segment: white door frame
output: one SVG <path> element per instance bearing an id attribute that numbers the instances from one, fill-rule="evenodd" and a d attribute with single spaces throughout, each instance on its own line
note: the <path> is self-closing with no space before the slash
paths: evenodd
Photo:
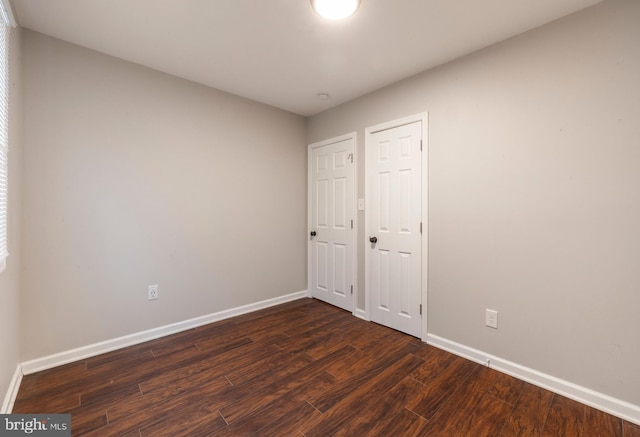
<path id="1" fill-rule="evenodd" d="M 351 297 L 352 301 L 353 314 L 355 315 L 357 310 L 357 292 L 358 294 L 357 273 L 358 266 L 357 257 L 357 238 L 358 234 L 357 213 L 357 197 L 358 193 L 357 174 L 356 169 L 358 164 L 357 157 L 357 132 L 352 132 L 340 136 L 317 142 L 308 145 L 308 166 L 307 171 L 308 175 L 307 206 L 307 231 L 306 235 L 307 241 L 307 292 L 309 297 L 312 297 L 312 277 L 311 273 L 312 267 L 312 245 L 309 237 L 313 227 L 312 218 L 312 151 L 313 149 L 350 139 L 353 141 L 353 165 L 351 167 L 351 175 L 354 185 L 351 214 L 353 218 L 354 227 L 353 232 L 352 257 L 353 265 L 351 271 L 352 276 L 351 281 L 354 289 Z"/>
<path id="2" fill-rule="evenodd" d="M 374 133 L 420 121 L 422 128 L 421 136 L 422 142 L 422 157 L 421 161 L 422 169 L 422 221 L 423 225 L 422 234 L 421 290 L 422 310 L 422 340 L 426 342 L 427 336 L 428 270 L 428 114 L 424 112 L 365 128 L 365 161 L 367 165 L 365 172 L 365 238 L 362 243 L 365 255 L 365 303 L 366 319 L 371 321 L 370 301 L 370 281 L 369 274 L 370 252 L 367 248 L 368 241 L 367 236 L 371 234 L 371 218 L 368 207 L 372 204 L 371 193 L 370 160 L 367 155 L 371 147 L 371 138 Z"/>

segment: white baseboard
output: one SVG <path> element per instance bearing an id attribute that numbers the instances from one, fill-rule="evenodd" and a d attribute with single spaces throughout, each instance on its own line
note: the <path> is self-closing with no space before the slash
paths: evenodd
<path id="1" fill-rule="evenodd" d="M 23 375 L 22 370 L 19 363 L 18 365 L 9 386 L 3 402 L 2 407 L 0 410 L 0 414 L 10 414 L 12 411 L 18 392 L 22 379 Z"/>
<path id="2" fill-rule="evenodd" d="M 633 423 L 640 425 L 640 406 L 635 405 L 558 378 L 469 347 L 429 333 L 425 342 L 431 345 L 478 363 L 489 366 L 494 369 L 566 397 L 611 414 Z"/>
<path id="3" fill-rule="evenodd" d="M 308 291 L 302 291 L 230 309 L 156 328 L 93 344 L 21 363 L 22 374 L 27 375 L 83 359 L 166 336 L 211 323 L 274 306 L 299 299 L 308 297 Z"/>
<path id="4" fill-rule="evenodd" d="M 355 316 L 361 319 L 367 321 L 371 321 L 367 318 L 366 314 L 366 312 L 365 310 L 356 308 L 353 314 Z"/>

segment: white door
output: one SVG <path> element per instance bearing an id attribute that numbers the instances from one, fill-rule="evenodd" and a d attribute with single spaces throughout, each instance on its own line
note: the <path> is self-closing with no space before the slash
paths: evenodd
<path id="1" fill-rule="evenodd" d="M 416 121 L 409 124 L 369 133 L 367 140 L 366 160 L 368 164 L 368 202 L 367 211 L 368 225 L 367 246 L 368 254 L 367 277 L 371 320 L 417 337 L 421 337 L 422 320 L 421 316 L 422 274 L 422 159 L 421 154 L 422 122 Z"/>
<path id="2" fill-rule="evenodd" d="M 312 296 L 349 311 L 354 309 L 353 289 L 354 279 L 354 199 L 355 195 L 354 176 L 354 134 L 353 136 L 310 145 L 309 154 L 309 273 L 309 289 Z"/>

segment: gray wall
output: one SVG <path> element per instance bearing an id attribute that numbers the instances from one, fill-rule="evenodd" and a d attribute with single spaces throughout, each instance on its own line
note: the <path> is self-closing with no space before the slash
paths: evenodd
<path id="1" fill-rule="evenodd" d="M 358 130 L 359 197 L 364 197 L 364 128 L 419 112 L 429 112 L 429 191 L 428 332 L 633 403 L 640 406 L 640 316 L 640 85 L 640 2 L 633 0 L 611 0 L 310 118 L 307 124 L 307 143 Z M 499 310 L 499 331 L 484 327 L 484 308 Z M 360 252 L 359 283 L 364 284 L 364 255 Z M 362 226 L 358 247 L 364 248 L 364 230 Z M 363 308 L 363 289 L 359 292 L 359 307 Z"/>
<path id="2" fill-rule="evenodd" d="M 306 289 L 306 151 L 304 118 L 75 46 L 25 29 L 24 34 L 24 187 L 21 360 L 27 360 Z M 159 300 L 150 302 L 145 299 L 148 284 L 159 284 Z"/>
<path id="3" fill-rule="evenodd" d="M 19 331 L 20 309 L 19 304 L 21 249 L 20 239 L 21 233 L 21 198 L 20 194 L 21 178 L 21 96 L 20 92 L 21 70 L 21 55 L 20 51 L 21 37 L 21 29 L 12 29 L 10 39 L 10 92 L 9 99 L 10 103 L 9 112 L 9 205 L 8 238 L 10 255 L 7 261 L 5 270 L 0 275 L 0 408 L 19 361 Z"/>

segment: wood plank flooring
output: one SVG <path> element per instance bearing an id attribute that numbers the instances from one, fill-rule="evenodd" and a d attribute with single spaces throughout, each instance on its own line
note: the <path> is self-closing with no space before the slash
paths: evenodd
<path id="1" fill-rule="evenodd" d="M 423 436 L 593 436 L 640 437 L 640 427 L 428 345 L 414 338 L 376 324 L 362 321 L 339 309 L 312 299 L 303 299 L 30 375 L 23 378 L 13 413 L 71 413 L 73 436 L 122 436 L 126 437 L 169 436 Z"/>

